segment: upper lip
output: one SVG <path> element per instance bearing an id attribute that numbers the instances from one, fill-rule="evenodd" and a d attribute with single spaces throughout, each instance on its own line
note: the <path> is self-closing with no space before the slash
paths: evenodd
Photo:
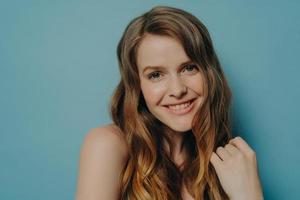
<path id="1" fill-rule="evenodd" d="M 190 101 L 192 101 L 196 98 L 192 98 L 194 99 L 191 99 L 183 101 L 170 104 L 166 104 L 163 106 L 173 106 L 178 105 L 189 102 Z"/>

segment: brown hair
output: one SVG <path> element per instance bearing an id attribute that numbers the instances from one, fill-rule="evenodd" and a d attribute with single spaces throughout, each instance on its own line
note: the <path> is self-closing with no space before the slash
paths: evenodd
<path id="1" fill-rule="evenodd" d="M 132 20 L 126 28 L 118 45 L 117 50 L 121 79 L 112 97 L 111 105 L 111 116 L 115 124 L 122 130 L 129 147 L 129 157 L 120 178 L 121 190 L 121 199 L 157 200 L 176 199 L 182 199 L 180 192 L 183 181 L 186 185 L 188 190 L 195 199 L 212 199 L 221 200 L 228 198 L 221 186 L 215 171 L 209 161 L 212 153 L 219 146 L 224 146 L 231 138 L 230 108 L 231 100 L 231 92 L 223 73 L 212 43 L 208 30 L 196 17 L 181 9 L 164 6 L 157 6 Z M 162 132 L 164 125 L 149 112 L 141 92 L 139 76 L 136 61 L 137 50 L 141 41 L 146 33 L 171 37 L 180 41 L 188 57 L 199 65 L 205 79 L 205 96 L 204 101 L 194 117 L 190 134 L 185 134 L 185 144 L 188 149 L 188 157 L 181 173 L 169 157 L 163 147 L 162 141 L 167 138 Z"/>

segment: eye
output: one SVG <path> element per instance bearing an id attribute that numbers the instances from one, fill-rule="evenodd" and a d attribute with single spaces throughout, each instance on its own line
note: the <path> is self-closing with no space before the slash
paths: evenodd
<path id="1" fill-rule="evenodd" d="M 147 76 L 148 78 L 149 79 L 157 79 L 161 77 L 161 73 L 158 71 L 156 71 L 151 73 Z"/>
<path id="2" fill-rule="evenodd" d="M 192 64 L 185 66 L 183 70 L 183 71 L 194 72 L 198 71 L 198 68 L 196 64 Z"/>

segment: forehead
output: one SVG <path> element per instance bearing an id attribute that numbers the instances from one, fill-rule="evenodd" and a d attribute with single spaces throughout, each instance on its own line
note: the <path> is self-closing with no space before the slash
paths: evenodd
<path id="1" fill-rule="evenodd" d="M 149 66 L 163 66 L 168 67 L 177 66 L 184 62 L 190 60 L 180 42 L 173 38 L 168 36 L 164 36 L 149 34 L 147 34 L 142 40 L 138 48 L 137 53 L 137 64 L 140 72 L 146 67 Z"/>

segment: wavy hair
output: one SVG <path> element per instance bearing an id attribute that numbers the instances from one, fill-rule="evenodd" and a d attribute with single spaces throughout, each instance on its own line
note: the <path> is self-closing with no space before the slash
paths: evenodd
<path id="1" fill-rule="evenodd" d="M 181 9 L 165 6 L 156 6 L 143 14 L 133 19 L 127 26 L 117 46 L 117 54 L 121 79 L 112 96 L 110 107 L 110 114 L 113 121 L 121 130 L 129 146 L 129 156 L 120 178 L 120 198 L 134 200 L 153 200 L 182 199 L 180 192 L 184 182 L 188 191 L 196 200 L 209 199 L 222 200 L 229 198 L 222 188 L 215 171 L 209 160 L 213 151 L 219 146 L 224 146 L 231 138 L 230 106 L 231 102 L 231 92 L 214 49 L 208 30 L 195 16 Z M 184 135 L 184 144 L 189 152 L 182 171 L 171 161 L 163 146 L 163 140 L 170 142 L 165 134 L 163 134 L 164 126 L 148 109 L 141 91 L 139 76 L 136 61 L 137 50 L 146 33 L 176 38 L 182 45 L 189 58 L 200 66 L 200 70 L 204 77 L 204 100 L 202 105 L 194 116 L 192 123 L 192 128 L 189 133 Z"/>

